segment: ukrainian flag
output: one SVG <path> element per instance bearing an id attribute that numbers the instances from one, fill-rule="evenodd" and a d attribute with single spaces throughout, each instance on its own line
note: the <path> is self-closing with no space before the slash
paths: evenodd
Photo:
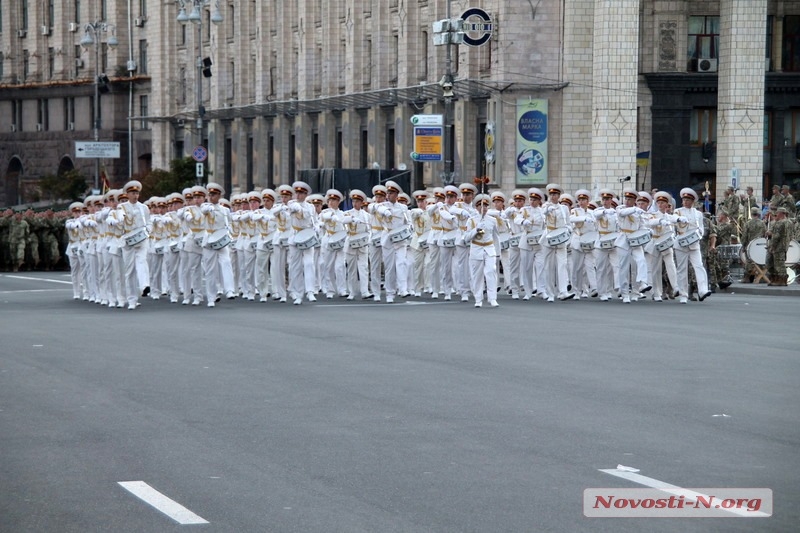
<path id="1" fill-rule="evenodd" d="M 650 151 L 646 151 L 642 152 L 636 154 L 637 166 L 643 167 L 647 167 L 649 165 Z"/>

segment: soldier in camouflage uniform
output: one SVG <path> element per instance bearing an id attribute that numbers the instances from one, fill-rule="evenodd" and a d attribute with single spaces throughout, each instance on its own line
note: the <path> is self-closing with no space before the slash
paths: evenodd
<path id="1" fill-rule="evenodd" d="M 16 213 L 13 218 L 10 225 L 9 240 L 9 245 L 12 264 L 12 271 L 17 272 L 25 263 L 25 256 L 26 244 L 28 240 L 30 231 L 28 223 L 23 218 L 22 213 Z"/>
<path id="2" fill-rule="evenodd" d="M 751 210 L 751 217 L 744 226 L 742 233 L 741 240 L 742 250 L 746 252 L 749 243 L 756 239 L 764 237 L 766 230 L 766 226 L 760 217 L 761 209 L 754 206 Z M 754 274 L 755 270 L 753 262 L 748 255 L 744 267 L 744 276 L 741 281 L 744 283 L 753 283 L 755 275 Z"/>
<path id="3" fill-rule="evenodd" d="M 32 210 L 28 209 L 25 213 L 24 216 L 29 228 L 29 230 L 26 245 L 26 259 L 28 270 L 33 270 L 38 267 L 40 260 L 38 231 L 40 227 L 40 223 Z"/>
<path id="4" fill-rule="evenodd" d="M 735 227 L 725 211 L 721 211 L 718 216 L 714 232 L 709 240 L 708 260 L 710 269 L 709 274 L 710 282 L 716 282 L 720 289 L 724 289 L 731 285 L 729 268 L 730 260 L 726 258 L 721 258 L 717 249 L 718 246 L 730 246 L 735 231 Z"/>
<path id="5" fill-rule="evenodd" d="M 47 210 L 45 213 L 39 214 L 40 223 L 39 236 L 42 259 L 42 264 L 45 270 L 49 270 L 53 269 L 60 259 L 58 244 L 56 234 L 58 230 L 58 222 L 52 210 Z"/>
<path id="6" fill-rule="evenodd" d="M 727 214 L 731 221 L 738 222 L 740 201 L 733 187 L 729 186 L 726 190 L 724 200 L 721 207 L 723 211 Z"/>
<path id="7" fill-rule="evenodd" d="M 791 221 L 787 218 L 788 212 L 787 208 L 782 207 L 777 209 L 776 214 L 776 221 L 772 223 L 770 228 L 766 235 L 768 239 L 767 248 L 767 268 L 770 286 L 786 286 L 788 279 L 785 266 L 786 260 L 786 255 L 791 239 L 792 228 Z"/>
<path id="8" fill-rule="evenodd" d="M 787 210 L 787 218 L 795 217 L 796 212 L 796 207 L 795 200 L 792 194 L 791 194 L 789 185 L 783 185 L 782 190 L 782 198 L 779 207 L 785 207 Z"/>
<path id="9" fill-rule="evenodd" d="M 13 212 L 11 209 L 7 209 L 0 217 L 0 267 L 4 271 L 8 271 L 11 267 L 11 258 L 9 246 L 9 236 L 11 221 L 13 217 Z"/>

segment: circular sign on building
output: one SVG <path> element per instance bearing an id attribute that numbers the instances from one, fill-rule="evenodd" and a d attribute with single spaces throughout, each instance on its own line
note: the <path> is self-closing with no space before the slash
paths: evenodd
<path id="1" fill-rule="evenodd" d="M 469 8 L 462 14 L 464 35 L 463 40 L 464 44 L 475 47 L 481 46 L 490 40 L 493 29 L 493 24 L 490 16 L 485 10 L 478 8 Z"/>
<path id="2" fill-rule="evenodd" d="M 208 155 L 206 148 L 202 146 L 197 146 L 193 151 L 192 156 L 194 160 L 198 162 L 202 162 L 206 160 Z"/>

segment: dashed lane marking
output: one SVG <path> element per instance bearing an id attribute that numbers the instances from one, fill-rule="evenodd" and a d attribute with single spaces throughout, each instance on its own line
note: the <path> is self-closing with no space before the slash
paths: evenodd
<path id="1" fill-rule="evenodd" d="M 205 524 L 209 522 L 189 510 L 156 490 L 143 481 L 117 482 L 121 486 L 132 494 L 182 525 L 201 524 Z"/>

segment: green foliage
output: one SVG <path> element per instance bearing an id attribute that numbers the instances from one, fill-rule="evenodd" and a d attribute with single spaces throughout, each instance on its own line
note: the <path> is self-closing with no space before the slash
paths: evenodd
<path id="1" fill-rule="evenodd" d="M 143 189 L 141 198 L 146 199 L 152 196 L 158 196 L 163 197 L 174 192 L 180 192 L 185 188 L 195 185 L 195 162 L 190 158 L 183 158 L 170 161 L 170 170 L 154 169 L 140 179 Z"/>
<path id="2" fill-rule="evenodd" d="M 74 201 L 81 200 L 85 195 L 87 188 L 86 178 L 78 170 L 74 169 L 65 172 L 60 175 L 47 175 L 42 177 L 39 181 L 39 187 L 43 197 L 51 201 L 65 200 Z"/>

